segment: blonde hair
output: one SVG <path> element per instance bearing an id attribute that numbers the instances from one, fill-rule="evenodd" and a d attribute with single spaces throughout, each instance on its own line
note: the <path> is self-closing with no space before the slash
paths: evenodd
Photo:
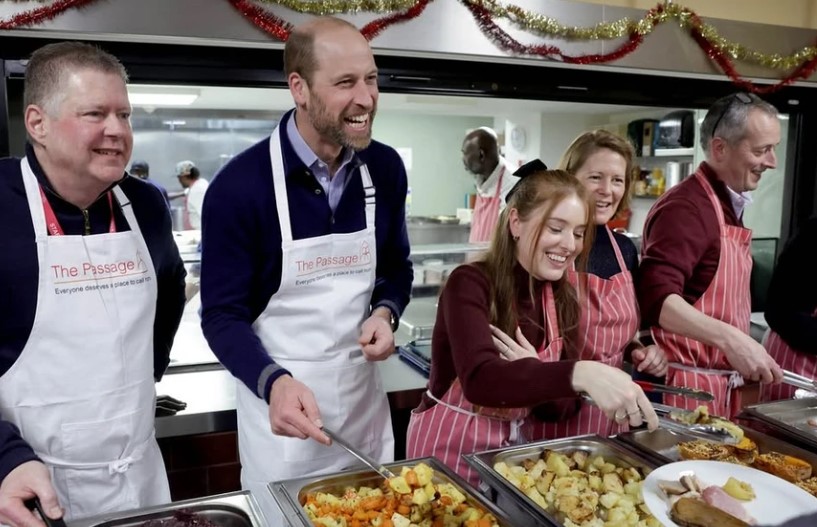
<path id="1" fill-rule="evenodd" d="M 634 169 L 634 148 L 630 142 L 618 135 L 603 129 L 598 129 L 581 134 L 573 141 L 564 153 L 560 161 L 559 168 L 566 171 L 575 176 L 591 155 L 603 149 L 608 149 L 622 156 L 626 162 L 625 177 L 625 188 L 623 196 L 614 214 L 618 214 L 622 210 L 626 210 L 630 205 L 633 183 L 635 178 Z"/>
<path id="2" fill-rule="evenodd" d="M 544 170 L 534 172 L 520 180 L 512 193 L 496 227 L 489 250 L 478 264 L 488 275 L 491 286 L 491 298 L 490 315 L 492 324 L 512 336 L 519 322 L 514 299 L 519 286 L 516 282 L 517 244 L 510 231 L 510 211 L 515 209 L 523 222 L 541 213 L 541 217 L 531 239 L 536 240 L 531 258 L 535 258 L 541 233 L 556 206 L 568 197 L 577 196 L 585 205 L 585 237 L 583 247 L 576 260 L 576 268 L 584 268 L 592 244 L 594 211 L 583 185 L 570 174 L 562 170 Z M 553 286 L 559 326 L 568 357 L 575 354 L 580 307 L 575 289 L 568 283 L 566 273 Z M 528 286 L 530 295 L 534 301 L 534 279 L 531 275 Z M 533 321 L 540 326 L 541 321 Z"/>

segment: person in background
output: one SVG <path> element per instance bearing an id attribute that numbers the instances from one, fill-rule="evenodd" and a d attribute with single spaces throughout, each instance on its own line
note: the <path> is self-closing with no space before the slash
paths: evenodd
<path id="1" fill-rule="evenodd" d="M 768 291 L 765 315 L 769 328 L 764 338 L 764 346 L 772 358 L 784 369 L 813 379 L 817 378 L 817 281 L 814 277 L 812 250 L 817 244 L 817 217 L 811 217 L 788 242 L 781 253 L 773 272 Z M 761 391 L 761 400 L 768 401 L 793 398 L 796 387 L 783 384 L 769 385 L 764 384 Z"/>
<path id="2" fill-rule="evenodd" d="M 143 160 L 138 160 L 131 163 L 130 174 L 150 183 L 160 191 L 169 209 L 170 207 L 170 199 L 167 190 L 159 183 L 155 180 L 149 177 L 149 164 Z"/>
<path id="3" fill-rule="evenodd" d="M 621 369 L 626 357 L 635 366 L 636 372 L 659 376 L 666 374 L 667 363 L 666 356 L 654 345 L 644 346 L 638 341 L 639 314 L 633 277 L 638 265 L 638 255 L 635 246 L 628 237 L 614 232 L 606 225 L 618 211 L 628 206 L 632 179 L 633 148 L 628 141 L 608 131 L 598 130 L 582 134 L 573 141 L 561 159 L 560 168 L 574 175 L 586 189 L 594 206 L 594 230 L 586 272 L 568 271 L 568 279 L 577 291 L 581 308 L 577 341 L 578 359 L 593 360 Z M 609 420 L 599 408 L 593 405 L 583 404 L 580 411 L 572 417 L 554 422 L 539 421 L 534 414 L 526 423 L 524 434 L 528 440 L 548 439 L 588 434 L 612 435 L 625 428 Z"/>
<path id="4" fill-rule="evenodd" d="M 777 109 L 752 94 L 737 93 L 715 101 L 701 124 L 700 136 L 706 159 L 693 175 L 672 188 L 656 201 L 646 219 L 642 247 L 642 257 L 637 288 L 642 315 L 652 330 L 655 343 L 667 353 L 670 361 L 666 384 L 702 389 L 714 394 L 716 399 L 707 405 L 711 414 L 732 418 L 742 407 L 741 392 L 735 389 L 746 381 L 780 382 L 783 372 L 761 345 L 749 335 L 750 313 L 751 231 L 742 225 L 743 210 L 751 201 L 750 192 L 757 187 L 765 170 L 776 167 L 775 149 L 781 138 Z M 698 401 L 676 396 L 665 396 L 666 404 L 689 409 L 698 406 Z"/>
<path id="5" fill-rule="evenodd" d="M 546 403 L 553 419 L 563 419 L 562 408 L 575 412 L 581 392 L 589 395 L 609 418 L 639 426 L 645 421 L 655 429 L 658 417 L 643 392 L 624 371 L 595 360 L 578 360 L 578 323 L 580 307 L 573 287 L 565 277 L 577 256 L 586 257 L 590 244 L 584 241 L 593 234 L 593 218 L 584 187 L 564 170 L 538 171 L 526 175 L 509 196 L 508 206 L 501 215 L 489 250 L 480 261 L 457 267 L 450 275 L 440 297 L 432 339 L 432 362 L 428 387 L 418 408 L 413 411 L 408 425 L 407 458 L 435 456 L 472 483 L 477 483 L 477 474 L 461 459 L 461 455 L 505 446 L 524 441 L 518 431 L 532 408 Z"/>
<path id="6" fill-rule="evenodd" d="M 394 351 L 394 329 L 410 297 L 413 275 L 405 216 L 407 174 L 397 151 L 370 138 L 378 101 L 377 68 L 368 42 L 352 24 L 336 18 L 319 16 L 294 29 L 284 48 L 285 69 L 296 108 L 284 115 L 270 137 L 233 158 L 214 179 L 205 201 L 201 284 L 203 332 L 216 356 L 238 380 L 237 405 L 243 488 L 252 490 L 272 526 L 280 514 L 266 486 L 270 481 L 337 471 L 356 464 L 356 460 L 339 448 L 328 448 L 329 438 L 320 430 L 323 425 L 343 435 L 349 442 L 380 462 L 393 461 L 394 443 L 389 406 L 376 362 L 387 359 Z"/>
<path id="7" fill-rule="evenodd" d="M 465 136 L 462 147 L 463 165 L 475 178 L 477 194 L 472 217 L 469 243 L 488 242 L 495 229 L 500 213 L 504 209 L 506 196 L 519 179 L 512 175 L 513 171 L 499 152 L 496 133 L 489 128 L 483 127 L 471 131 Z"/>
<path id="8" fill-rule="evenodd" d="M 184 267 L 171 233 L 170 215 L 154 213 L 165 204 L 159 191 L 125 173 L 133 142 L 125 69 L 116 58 L 94 46 L 76 41 L 45 45 L 33 53 L 26 69 L 24 85 L 24 122 L 28 138 L 24 159 L 0 159 L 0 390 L 0 523 L 15 526 L 42 526 L 22 502 L 37 495 L 49 517 L 71 520 L 99 514 L 169 503 L 168 481 L 154 431 L 155 383 L 164 373 L 184 305 Z"/>
<path id="9" fill-rule="evenodd" d="M 184 205 L 183 230 L 201 230 L 201 218 L 204 200 L 209 184 L 207 180 L 201 176 L 199 170 L 192 161 L 180 161 L 176 166 L 176 175 L 180 183 L 184 189 Z"/>

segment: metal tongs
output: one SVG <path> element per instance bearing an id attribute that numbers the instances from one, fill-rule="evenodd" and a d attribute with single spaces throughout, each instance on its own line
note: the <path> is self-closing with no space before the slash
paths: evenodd
<path id="1" fill-rule="evenodd" d="M 641 387 L 646 392 L 654 392 L 671 394 L 703 401 L 713 401 L 715 398 L 713 394 L 702 390 L 684 387 L 667 386 L 639 380 L 632 381 Z"/>
<path id="2" fill-rule="evenodd" d="M 807 377 L 783 369 L 783 383 L 813 392 L 817 392 L 817 382 Z"/>
<path id="3" fill-rule="evenodd" d="M 342 447 L 366 465 L 388 480 L 395 477 L 395 474 L 388 469 L 359 450 L 354 447 L 345 440 L 329 429 L 323 426 L 322 431 L 333 440 L 332 441 Z"/>
<path id="4" fill-rule="evenodd" d="M 727 431 L 721 428 L 711 425 L 705 424 L 688 424 L 677 421 L 668 416 L 673 412 L 683 412 L 686 410 L 658 403 L 653 403 L 653 407 L 659 418 L 659 427 L 674 432 L 687 435 L 706 440 L 733 444 L 738 441 Z"/>
<path id="5" fill-rule="evenodd" d="M 52 519 L 47 516 L 38 497 L 35 497 L 24 501 L 25 506 L 32 511 L 36 510 L 47 527 L 66 527 L 66 523 L 62 518 L 56 519 Z"/>

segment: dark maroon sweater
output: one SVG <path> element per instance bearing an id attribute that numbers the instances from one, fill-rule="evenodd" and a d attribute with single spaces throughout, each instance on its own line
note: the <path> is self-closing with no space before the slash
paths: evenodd
<path id="1" fill-rule="evenodd" d="M 545 363 L 533 358 L 508 361 L 500 357 L 492 342 L 489 324 L 489 279 L 481 269 L 473 265 L 463 265 L 453 270 L 440 296 L 432 343 L 432 363 L 429 384 L 430 392 L 441 399 L 455 379 L 459 378 L 466 398 L 473 404 L 492 407 L 528 407 L 555 400 L 577 396 L 571 385 L 572 372 L 576 361 L 564 361 Z M 517 271 L 519 324 L 525 336 L 537 349 L 545 339 L 543 311 L 541 303 L 541 291 L 543 283 L 536 283 L 535 303 L 530 300 L 528 276 L 520 266 Z M 424 398 L 421 409 L 433 404 L 428 398 Z"/>
<path id="2" fill-rule="evenodd" d="M 717 216 L 703 186 L 695 178 L 690 176 L 672 189 L 671 193 L 658 200 L 645 224 L 642 243 L 642 255 L 636 287 L 642 316 L 642 327 L 657 326 L 663 302 L 670 294 L 678 294 L 691 304 L 695 303 L 709 287 L 719 263 L 720 247 L 720 231 L 717 224 Z M 711 184 L 720 202 L 727 225 L 742 226 L 742 222 L 736 217 L 726 185 L 716 177 L 713 169 L 704 162 L 697 168 Z"/>

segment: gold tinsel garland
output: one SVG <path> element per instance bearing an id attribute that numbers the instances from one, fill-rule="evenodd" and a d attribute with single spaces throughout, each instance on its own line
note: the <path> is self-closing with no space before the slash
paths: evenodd
<path id="1" fill-rule="evenodd" d="M 320 16 L 334 14 L 348 14 L 360 12 L 385 13 L 397 11 L 405 11 L 417 4 L 417 0 L 322 0 L 318 1 L 308 0 L 255 0 L 260 3 L 281 6 L 300 13 L 312 14 Z"/>
<path id="2" fill-rule="evenodd" d="M 641 20 L 634 21 L 628 17 L 609 22 L 603 22 L 590 27 L 572 26 L 565 25 L 553 18 L 527 10 L 512 4 L 504 5 L 495 0 L 462 0 L 481 6 L 490 12 L 492 16 L 509 20 L 521 28 L 545 37 L 557 37 L 569 40 L 607 40 L 625 37 L 633 33 L 645 36 L 651 33 L 657 25 L 676 19 L 682 29 L 697 29 L 706 40 L 716 49 L 726 54 L 733 59 L 779 70 L 790 70 L 817 56 L 817 47 L 811 46 L 805 47 L 789 55 L 767 54 L 727 40 L 720 35 L 715 27 L 700 20 L 687 8 L 677 4 L 666 4 L 663 9 L 650 11 Z"/>

